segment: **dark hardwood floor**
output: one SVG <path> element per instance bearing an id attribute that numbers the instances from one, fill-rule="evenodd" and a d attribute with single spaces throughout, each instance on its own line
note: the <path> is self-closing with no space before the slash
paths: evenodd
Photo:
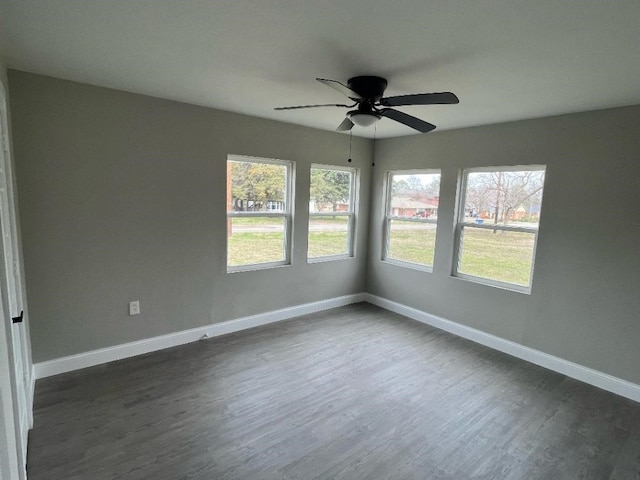
<path id="1" fill-rule="evenodd" d="M 366 304 L 358 304 L 38 381 L 36 387 L 35 426 L 29 437 L 29 480 L 307 479 L 640 479 L 640 404 Z"/>

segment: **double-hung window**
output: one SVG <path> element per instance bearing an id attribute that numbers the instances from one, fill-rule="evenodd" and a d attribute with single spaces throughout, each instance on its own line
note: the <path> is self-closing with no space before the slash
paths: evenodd
<path id="1" fill-rule="evenodd" d="M 290 264 L 291 260 L 292 210 L 294 166 L 292 162 L 278 160 L 229 155 L 227 163 L 227 268 L 228 272 L 266 268 Z"/>
<path id="2" fill-rule="evenodd" d="M 385 236 L 383 260 L 393 263 L 425 269 L 431 271 L 433 267 L 440 191 L 440 170 L 413 170 L 411 171 L 395 171 L 389 172 L 387 182 L 385 227 Z"/>
<path id="3" fill-rule="evenodd" d="M 453 275 L 482 283 L 529 293 L 531 287 L 543 193 L 545 174 L 545 166 L 520 166 L 516 167 L 497 167 L 470 169 L 463 172 L 461 186 L 461 198 L 456 229 L 456 260 Z"/>
<path id="4" fill-rule="evenodd" d="M 328 260 L 354 256 L 355 219 L 358 177 L 356 169 L 332 166 L 312 165 L 310 175 L 308 250 L 307 256 L 309 262 Z"/>

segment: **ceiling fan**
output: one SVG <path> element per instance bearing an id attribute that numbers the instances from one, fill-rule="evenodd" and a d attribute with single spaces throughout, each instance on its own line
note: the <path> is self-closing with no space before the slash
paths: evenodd
<path id="1" fill-rule="evenodd" d="M 375 76 L 357 76 L 349 79 L 347 85 L 335 80 L 316 78 L 316 80 L 344 94 L 355 103 L 351 104 L 325 104 L 278 107 L 274 110 L 286 110 L 321 107 L 334 107 L 355 108 L 348 111 L 344 120 L 338 127 L 337 131 L 350 131 L 354 125 L 367 127 L 372 125 L 383 117 L 391 119 L 424 133 L 434 130 L 436 126 L 420 119 L 389 107 L 412 105 L 455 104 L 459 103 L 458 97 L 450 92 L 414 94 L 386 97 L 382 97 L 388 83 L 386 79 Z"/>

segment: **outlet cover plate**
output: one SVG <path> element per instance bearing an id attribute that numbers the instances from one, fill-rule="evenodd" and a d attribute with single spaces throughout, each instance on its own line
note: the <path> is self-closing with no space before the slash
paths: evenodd
<path id="1" fill-rule="evenodd" d="M 129 303 L 129 315 L 131 316 L 140 314 L 140 302 L 138 301 L 132 301 L 130 302 Z"/>

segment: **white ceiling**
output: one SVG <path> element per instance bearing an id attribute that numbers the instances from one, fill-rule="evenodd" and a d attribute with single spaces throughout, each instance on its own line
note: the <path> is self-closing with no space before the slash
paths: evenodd
<path id="1" fill-rule="evenodd" d="M 398 109 L 438 125 L 440 130 L 640 103 L 640 0 L 312 0 L 0 0 L 0 52 L 8 67 L 328 130 L 334 130 L 344 117 L 345 109 L 329 108 L 274 112 L 273 107 L 304 104 L 345 102 L 339 93 L 313 80 L 318 76 L 346 82 L 350 76 L 365 74 L 383 76 L 390 82 L 385 95 L 451 91 L 460 97 L 460 105 L 398 107 Z M 418 133 L 387 118 L 377 123 L 377 138 Z M 354 127 L 354 135 L 372 137 L 374 128 Z"/>

